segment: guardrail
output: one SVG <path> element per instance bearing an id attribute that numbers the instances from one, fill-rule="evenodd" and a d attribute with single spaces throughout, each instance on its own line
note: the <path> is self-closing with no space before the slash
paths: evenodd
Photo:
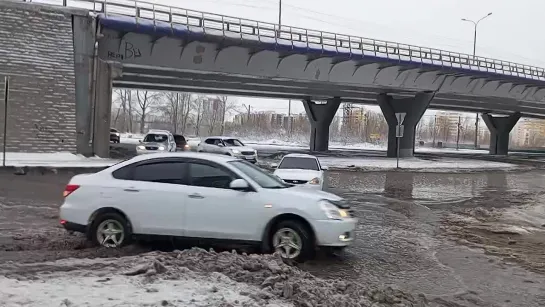
<path id="1" fill-rule="evenodd" d="M 168 23 L 172 29 L 175 24 L 201 28 L 204 33 L 212 31 L 221 32 L 225 37 L 228 33 L 239 35 L 241 39 L 253 36 L 257 41 L 273 40 L 277 43 L 291 42 L 293 48 L 297 43 L 305 45 L 309 48 L 319 45 L 323 51 L 331 47 L 338 52 L 343 52 L 355 55 L 366 55 L 394 60 L 436 65 L 442 67 L 466 69 L 475 71 L 488 72 L 537 80 L 545 81 L 545 69 L 531 66 L 460 53 L 424 47 L 353 36 L 300 28 L 283 25 L 280 27 L 276 24 L 197 11 L 140 1 L 122 0 L 21 0 L 25 2 L 40 3 L 82 8 L 89 10 L 95 13 L 102 13 L 106 15 L 120 15 L 134 17 L 138 25 L 140 19 L 152 20 L 154 26 L 161 25 Z"/>

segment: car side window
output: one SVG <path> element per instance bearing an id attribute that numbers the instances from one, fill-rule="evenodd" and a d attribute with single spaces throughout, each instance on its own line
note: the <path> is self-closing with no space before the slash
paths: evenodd
<path id="1" fill-rule="evenodd" d="M 174 184 L 185 184 L 184 177 L 186 171 L 186 167 L 185 163 L 181 162 L 172 161 L 166 162 L 158 162 L 139 165 L 134 168 L 133 176 L 133 180 L 140 181 Z"/>
<path id="2" fill-rule="evenodd" d="M 216 141 L 216 139 L 215 139 L 209 138 L 211 139 L 206 139 L 205 142 L 206 144 L 215 145 Z"/>
<path id="3" fill-rule="evenodd" d="M 230 184 L 234 179 L 239 179 L 235 175 L 228 172 L 220 168 L 211 165 L 198 163 L 194 162 L 189 164 L 191 185 L 196 186 L 213 188 L 228 189 Z"/>

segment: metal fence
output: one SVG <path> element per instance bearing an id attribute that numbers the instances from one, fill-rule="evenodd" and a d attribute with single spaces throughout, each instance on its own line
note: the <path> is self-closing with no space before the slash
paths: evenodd
<path id="1" fill-rule="evenodd" d="M 346 54 L 353 58 L 370 56 L 400 63 L 417 64 L 422 67 L 432 65 L 439 68 L 455 68 L 472 71 L 493 73 L 536 80 L 545 81 L 545 69 L 537 67 L 461 53 L 355 36 L 274 24 L 265 22 L 186 9 L 140 1 L 118 0 L 22 0 L 27 2 L 55 4 L 83 8 L 91 11 L 96 14 L 103 14 L 107 16 L 114 16 L 118 15 L 134 17 L 135 27 L 142 26 L 149 27 L 164 34 L 173 35 L 182 31 L 193 31 L 208 35 L 228 37 L 232 39 L 249 40 L 265 43 L 274 43 L 276 47 L 306 48 L 308 50 L 318 50 L 324 53 Z"/>

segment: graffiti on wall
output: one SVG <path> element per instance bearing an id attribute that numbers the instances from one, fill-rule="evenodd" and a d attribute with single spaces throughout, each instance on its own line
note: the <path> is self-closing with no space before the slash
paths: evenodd
<path id="1" fill-rule="evenodd" d="M 116 60 L 127 60 L 135 58 L 138 58 L 142 56 L 140 49 L 136 47 L 131 43 L 127 41 L 125 41 L 121 48 L 120 47 L 118 51 L 108 51 L 107 55 L 109 59 Z"/>

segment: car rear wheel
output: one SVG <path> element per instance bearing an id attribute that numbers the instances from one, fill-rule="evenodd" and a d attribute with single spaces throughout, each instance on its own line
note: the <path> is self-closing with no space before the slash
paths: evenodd
<path id="1" fill-rule="evenodd" d="M 121 247 L 130 243 L 132 237 L 132 233 L 128 221 L 119 214 L 111 212 L 102 214 L 96 217 L 92 224 L 91 230 L 92 240 L 95 244 L 110 248 L 116 248 Z"/>
<path id="2" fill-rule="evenodd" d="M 275 252 L 279 253 L 282 258 L 286 260 L 299 261 L 304 261 L 311 257 L 314 249 L 312 237 L 309 229 L 300 222 L 291 220 L 281 222 L 276 226 L 271 239 L 271 245 Z"/>

